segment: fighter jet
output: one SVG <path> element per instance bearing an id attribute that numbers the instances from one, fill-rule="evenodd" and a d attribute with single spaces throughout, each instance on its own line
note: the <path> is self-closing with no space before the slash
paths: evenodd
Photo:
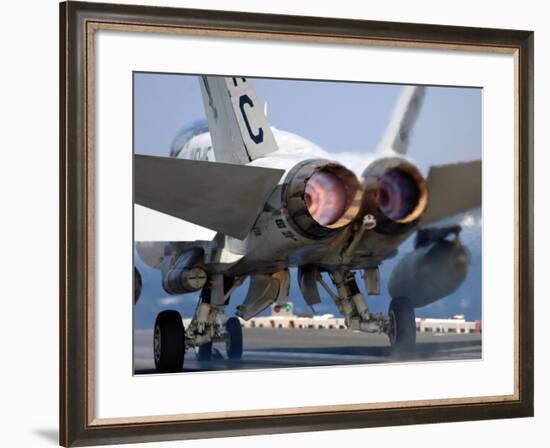
<path id="1" fill-rule="evenodd" d="M 158 372 L 176 372 L 182 370 L 186 349 L 195 348 L 201 361 L 211 359 L 213 342 L 225 341 L 228 359 L 240 359 L 244 350 L 240 319 L 248 320 L 273 304 L 284 305 L 288 300 L 291 278 L 288 268 L 296 268 L 299 288 L 306 303 L 312 307 L 320 302 L 320 287 L 327 292 L 344 318 L 348 328 L 368 333 L 385 333 L 396 352 L 412 351 L 416 342 L 415 309 L 450 295 L 463 283 L 470 264 L 469 250 L 460 241 L 460 226 L 432 227 L 436 222 L 481 205 L 481 160 L 431 167 L 426 179 L 406 155 L 410 136 L 424 98 L 426 86 L 405 86 L 377 154 L 383 154 L 365 166 L 359 176 L 343 165 L 327 158 L 328 153 L 300 136 L 271 128 L 250 79 L 239 77 L 201 76 L 200 85 L 207 123 L 196 123 L 176 138 L 169 157 L 134 155 L 134 194 L 137 220 L 144 210 L 160 212 L 216 232 L 211 239 L 187 241 L 135 241 L 136 251 L 146 264 L 161 271 L 162 285 L 167 294 L 201 293 L 191 324 L 184 328 L 181 315 L 175 310 L 163 311 L 157 316 L 154 331 L 154 360 Z M 392 299 L 387 314 L 372 313 L 357 283 L 360 275 L 368 295 L 380 294 L 379 264 L 397 254 L 399 245 L 416 231 L 415 250 L 403 256 L 390 275 L 388 289 Z M 249 285 L 245 298 L 237 308 L 237 316 L 227 317 L 224 311 L 233 293 L 248 277 Z M 135 269 L 134 294 L 137 302 L 141 288 L 140 273 Z"/>

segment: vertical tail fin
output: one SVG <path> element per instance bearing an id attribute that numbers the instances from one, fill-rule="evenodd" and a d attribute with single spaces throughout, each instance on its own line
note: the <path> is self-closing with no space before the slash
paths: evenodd
<path id="1" fill-rule="evenodd" d="M 408 149 L 410 139 L 410 135 L 419 113 L 425 94 L 426 86 L 405 86 L 399 98 L 384 136 L 378 149 L 382 151 L 389 149 L 400 155 L 405 155 Z"/>
<path id="2" fill-rule="evenodd" d="M 276 143 L 253 86 L 250 81 L 242 77 L 232 77 L 228 78 L 213 76 L 202 76 L 200 80 L 201 92 L 206 113 L 216 161 L 237 164 L 245 164 L 258 158 L 263 157 L 277 149 Z"/>

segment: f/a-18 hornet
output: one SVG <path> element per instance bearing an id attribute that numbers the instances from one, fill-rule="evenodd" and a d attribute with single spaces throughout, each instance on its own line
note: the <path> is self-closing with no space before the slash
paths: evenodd
<path id="1" fill-rule="evenodd" d="M 306 303 L 311 307 L 320 302 L 319 285 L 333 299 L 348 328 L 368 333 L 386 333 L 394 350 L 410 351 L 416 343 L 415 310 L 453 293 L 465 279 L 470 263 L 469 250 L 459 241 L 460 226 L 429 227 L 436 222 L 481 205 L 481 161 L 433 166 L 426 179 L 406 156 L 409 138 L 425 94 L 425 86 L 404 87 L 380 147 L 381 156 L 365 167 L 360 177 L 338 162 L 326 159 L 327 153 L 312 143 L 296 135 L 270 127 L 251 81 L 242 77 L 202 76 L 200 85 L 208 126 L 199 124 L 175 141 L 170 157 L 134 155 L 134 195 L 136 204 L 217 232 L 211 240 L 179 241 L 136 241 L 136 251 L 146 264 L 161 271 L 163 289 L 169 294 L 178 295 L 200 291 L 200 297 L 192 320 L 185 329 L 180 314 L 172 309 L 157 315 L 154 332 L 154 359 L 158 372 L 181 371 L 186 349 L 198 348 L 199 359 L 210 360 L 213 342 L 225 341 L 228 359 L 242 357 L 243 343 L 240 319 L 248 320 L 270 306 L 287 303 L 291 278 L 288 268 L 296 268 L 299 287 Z M 379 264 L 397 254 L 398 246 L 416 231 L 415 249 L 402 257 L 390 275 L 388 289 L 392 298 L 388 314 L 372 313 L 357 283 L 358 270 L 368 296 L 380 294 Z M 237 317 L 227 317 L 224 312 L 232 294 L 247 277 L 250 281 L 244 301 L 237 308 Z M 135 301 L 139 298 L 141 288 L 140 273 L 135 269 Z"/>

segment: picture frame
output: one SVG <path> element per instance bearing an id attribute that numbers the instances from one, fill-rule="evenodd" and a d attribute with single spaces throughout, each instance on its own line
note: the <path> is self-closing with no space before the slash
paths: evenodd
<path id="1" fill-rule="evenodd" d="M 342 429 L 533 416 L 534 373 L 533 344 L 533 46 L 534 35 L 529 31 L 506 30 L 325 18 L 77 2 L 60 3 L 60 374 L 60 445 L 69 446 L 171 440 Z M 514 393 L 506 396 L 486 396 L 383 403 L 294 408 L 279 412 L 269 409 L 258 411 L 217 413 L 210 415 L 141 416 L 137 417 L 97 418 L 95 406 L 99 391 L 95 376 L 97 357 L 94 328 L 97 323 L 94 308 L 96 289 L 94 273 L 97 268 L 95 255 L 97 174 L 95 159 L 96 136 L 94 125 L 97 113 L 94 95 L 94 66 L 98 56 L 93 38 L 100 29 L 146 36 L 152 34 L 209 36 L 253 40 L 262 43 L 273 41 L 296 42 L 321 42 L 335 46 L 350 45 L 423 49 L 427 50 L 475 52 L 481 55 L 494 53 L 512 55 L 515 63 L 515 116 L 515 177 L 509 180 L 514 183 L 514 326 L 513 331 L 514 349 Z"/>

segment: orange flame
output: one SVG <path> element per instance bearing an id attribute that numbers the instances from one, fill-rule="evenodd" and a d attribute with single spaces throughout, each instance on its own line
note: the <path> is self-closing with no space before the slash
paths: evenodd
<path id="1" fill-rule="evenodd" d="M 304 198 L 308 211 L 315 221 L 324 226 L 332 224 L 339 220 L 346 211 L 347 195 L 346 188 L 344 182 L 336 175 L 332 173 L 323 171 L 319 171 L 311 176 L 308 180 L 306 185 Z"/>

